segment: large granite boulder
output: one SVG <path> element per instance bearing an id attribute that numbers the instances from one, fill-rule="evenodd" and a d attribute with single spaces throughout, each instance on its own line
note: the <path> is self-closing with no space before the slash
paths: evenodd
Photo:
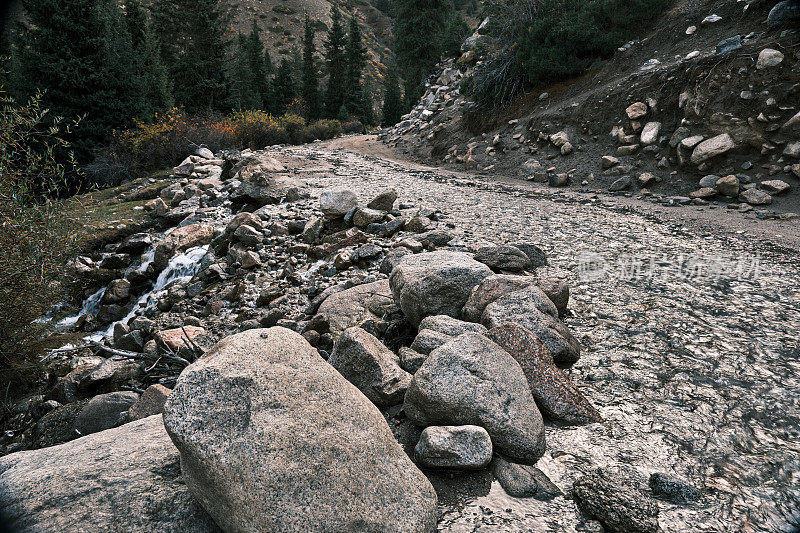
<path id="1" fill-rule="evenodd" d="M 395 301 L 412 324 L 417 325 L 427 316 L 440 315 L 458 317 L 472 290 L 483 279 L 492 274 L 490 269 L 467 254 L 459 252 L 438 251 L 427 253 L 405 256 L 392 272 L 389 282 Z"/>
<path id="2" fill-rule="evenodd" d="M 338 338 L 346 329 L 359 326 L 368 320 L 381 318 L 383 313 L 390 307 L 396 309 L 388 281 L 384 279 L 372 283 L 359 285 L 330 295 L 319 305 L 318 313 L 323 314 L 327 317 L 330 323 L 330 332 L 334 339 Z"/>
<path id="3" fill-rule="evenodd" d="M 529 389 L 526 379 L 518 363 L 507 352 L 484 336 L 467 332 L 433 351 L 413 377 L 405 398 L 404 410 L 409 419 L 421 428 L 433 425 L 477 425 L 487 430 L 496 450 L 525 463 L 534 463 L 545 451 L 545 438 L 542 418 Z"/>
<path id="4" fill-rule="evenodd" d="M 368 332 L 358 327 L 346 329 L 336 342 L 328 362 L 378 407 L 383 408 L 402 403 L 406 391 L 412 375 L 400 368 L 399 357 Z"/>
<path id="5" fill-rule="evenodd" d="M 220 531 L 211 518 L 191 495 L 181 475 L 178 451 L 169 439 L 160 416 L 154 416 L 49 448 L 20 452 L 0 458 L 0 513 L 9 531 L 33 531 L 43 533 L 60 533 L 72 531 L 116 531 L 149 533 L 155 531 L 169 533 L 202 533 Z"/>
<path id="6" fill-rule="evenodd" d="M 405 455 L 378 409 L 356 388 L 331 367 L 298 333 L 278 327 L 250 330 L 224 339 L 204 356 L 183 371 L 165 406 L 164 421 L 168 432 L 181 453 L 181 467 L 190 490 L 225 531 L 432 531 L 436 522 L 436 496 L 430 483 Z"/>
<path id="7" fill-rule="evenodd" d="M 565 324 L 558 319 L 558 311 L 555 305 L 539 287 L 531 286 L 506 295 L 487 306 L 483 312 L 481 322 L 489 329 L 512 322 L 516 323 L 529 330 L 538 337 L 552 354 L 555 362 L 559 364 L 568 365 L 575 363 L 580 358 L 580 344 L 568 329 Z"/>

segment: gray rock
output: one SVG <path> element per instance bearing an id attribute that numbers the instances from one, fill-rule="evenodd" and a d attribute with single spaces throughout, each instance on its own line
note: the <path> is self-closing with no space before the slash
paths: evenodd
<path id="1" fill-rule="evenodd" d="M 476 322 L 480 320 L 484 310 L 489 304 L 506 295 L 516 291 L 535 284 L 537 280 L 532 277 L 513 275 L 505 275 L 499 274 L 486 277 L 471 291 L 469 298 L 462 311 L 462 317 L 466 320 Z"/>
<path id="2" fill-rule="evenodd" d="M 767 20 L 770 27 L 778 27 L 793 24 L 800 20 L 800 0 L 784 0 L 775 5 L 771 10 Z"/>
<path id="3" fill-rule="evenodd" d="M 328 361 L 336 370 L 357 387 L 371 401 L 380 408 L 384 408 L 401 403 L 412 377 L 399 367 L 399 358 L 370 333 L 357 327 L 347 329 L 338 339 Z"/>
<path id="4" fill-rule="evenodd" d="M 203 357 L 184 370 L 166 404 L 164 415 L 166 429 L 181 453 L 181 466 L 189 489 L 225 531 L 433 531 L 437 518 L 435 492 L 425 476 L 413 465 L 394 438 L 381 413 L 363 394 L 330 366 L 300 335 L 281 327 L 247 331 L 224 339 Z"/>
<path id="5" fill-rule="evenodd" d="M 259 205 L 277 204 L 284 200 L 291 202 L 296 201 L 302 197 L 307 196 L 306 186 L 302 181 L 287 175 L 264 171 L 256 167 L 244 169 L 240 175 L 243 179 L 240 184 L 231 194 L 230 199 L 236 202 L 251 203 Z"/>
<path id="6" fill-rule="evenodd" d="M 515 497 L 524 498 L 532 497 L 541 500 L 547 501 L 563 494 L 559 488 L 539 469 L 534 466 L 517 464 L 508 461 L 498 456 L 492 460 L 490 467 L 493 474 L 508 495 Z"/>
<path id="7" fill-rule="evenodd" d="M 772 195 L 778 195 L 788 191 L 791 187 L 789 184 L 782 180 L 768 180 L 760 183 L 761 189 L 768 193 Z"/>
<path id="8" fill-rule="evenodd" d="M 517 242 L 511 244 L 525 253 L 531 262 L 531 267 L 536 268 L 547 265 L 547 258 L 545 252 L 540 248 L 534 244 L 528 243 Z"/>
<path id="9" fill-rule="evenodd" d="M 475 260 L 465 253 L 441 251 L 404 256 L 392 273 L 388 281 L 395 301 L 412 324 L 417 326 L 425 316 L 444 315 L 458 317 L 472 290 L 481 280 L 491 274 L 489 267 Z"/>
<path id="10" fill-rule="evenodd" d="M 518 364 L 508 353 L 485 337 L 474 333 L 466 333 L 433 351 L 413 377 L 404 401 L 404 411 L 411 421 L 422 427 L 433 425 L 478 425 L 487 430 L 496 449 L 509 456 L 526 463 L 533 463 L 544 453 L 545 445 L 542 418 L 530 392 L 525 376 Z"/>
<path id="11" fill-rule="evenodd" d="M 742 48 L 742 39 L 740 35 L 735 35 L 735 36 L 725 39 L 719 42 L 716 47 L 716 55 L 723 55 Z"/>
<path id="12" fill-rule="evenodd" d="M 718 192 L 726 196 L 735 197 L 739 194 L 740 186 L 740 180 L 734 175 L 727 175 L 716 180 L 714 187 Z"/>
<path id="13" fill-rule="evenodd" d="M 389 189 L 382 192 L 367 204 L 367 207 L 371 209 L 387 212 L 392 210 L 398 197 L 398 192 L 394 189 Z"/>
<path id="14" fill-rule="evenodd" d="M 513 246 L 505 245 L 499 246 L 488 246 L 478 249 L 474 256 L 475 260 L 485 264 L 494 270 L 501 270 L 517 272 L 531 268 L 531 262 L 527 255 L 521 250 Z"/>
<path id="15" fill-rule="evenodd" d="M 385 218 L 386 214 L 382 211 L 361 207 L 357 207 L 353 213 L 352 224 L 359 228 L 364 229 L 370 224 L 380 222 Z"/>
<path id="16" fill-rule="evenodd" d="M 395 248 L 388 252 L 383 259 L 379 267 L 380 273 L 388 275 L 391 274 L 392 270 L 397 266 L 403 257 L 412 253 L 409 249 L 400 247 L 402 248 Z"/>
<path id="17" fill-rule="evenodd" d="M 382 316 L 381 310 L 391 307 L 396 309 L 390 288 L 388 279 L 356 286 L 346 290 L 334 293 L 327 297 L 319 307 L 318 312 L 327 316 L 330 323 L 330 332 L 336 340 L 346 329 L 358 326 L 371 319 L 379 320 Z"/>
<path id="18" fill-rule="evenodd" d="M 580 344 L 563 323 L 558 318 L 557 308 L 540 288 L 531 286 L 506 295 L 487 306 L 482 314 L 481 323 L 490 329 L 513 321 L 538 336 L 552 354 L 555 362 L 561 364 L 572 364 L 580 358 Z"/>
<path id="19" fill-rule="evenodd" d="M 358 200 L 356 195 L 353 191 L 344 189 L 325 190 L 320 196 L 320 208 L 325 216 L 332 219 L 344 217 L 350 210 L 356 208 L 358 204 Z"/>
<path id="20" fill-rule="evenodd" d="M 399 352 L 400 364 L 403 369 L 412 374 L 414 374 L 422 365 L 427 357 L 427 354 L 422 354 L 408 347 L 400 347 Z"/>
<path id="21" fill-rule="evenodd" d="M 427 329 L 435 331 L 452 337 L 456 337 L 464 333 L 470 332 L 484 334 L 488 331 L 486 328 L 480 324 L 459 320 L 446 315 L 429 316 L 422 320 L 419 326 L 419 330 Z"/>
<path id="22" fill-rule="evenodd" d="M 84 437 L 65 444 L 44 449 L 16 453 L 0 458 L 0 515 L 9 531 L 30 531 L 56 533 L 71 531 L 122 531 L 136 533 L 162 532 L 169 533 L 204 533 L 220 531 L 211 518 L 191 495 L 181 475 L 178 452 L 167 435 L 160 416 L 153 416 L 123 426 Z"/>
<path id="23" fill-rule="evenodd" d="M 82 410 L 76 419 L 75 428 L 81 435 L 87 435 L 112 428 L 125 420 L 124 414 L 138 401 L 140 395 L 131 391 L 121 391 L 98 395 L 92 398 Z"/>
<path id="24" fill-rule="evenodd" d="M 585 514 L 598 520 L 607 528 L 613 531 L 623 533 L 655 533 L 661 531 L 658 522 L 659 507 L 653 500 L 645 496 L 632 479 L 624 472 L 614 472 L 609 469 L 596 469 L 575 481 L 572 491 L 573 496 L 578 506 Z"/>
<path id="25" fill-rule="evenodd" d="M 654 473 L 650 475 L 648 483 L 654 495 L 658 498 L 677 504 L 685 504 L 697 501 L 701 497 L 700 493 L 697 489 L 686 482 L 668 474 L 662 473 Z"/>
<path id="26" fill-rule="evenodd" d="M 419 332 L 410 346 L 411 349 L 423 355 L 428 355 L 435 349 L 439 347 L 453 339 L 453 336 L 429 329 L 422 328 L 421 325 Z"/>
<path id="27" fill-rule="evenodd" d="M 716 189 L 716 184 L 720 177 L 716 175 L 707 175 L 700 179 L 699 184 L 700 188 L 712 188 Z"/>
<path id="28" fill-rule="evenodd" d="M 415 448 L 415 458 L 417 463 L 425 467 L 434 468 L 463 469 L 467 470 L 484 468 L 489 464 L 492 458 L 492 443 L 489 435 L 484 428 L 472 425 L 463 426 L 430 426 L 423 431 L 419 441 Z"/>
<path id="29" fill-rule="evenodd" d="M 617 179 L 610 185 L 609 190 L 613 192 L 621 191 L 627 189 L 631 187 L 632 183 L 630 176 L 624 176 Z"/>

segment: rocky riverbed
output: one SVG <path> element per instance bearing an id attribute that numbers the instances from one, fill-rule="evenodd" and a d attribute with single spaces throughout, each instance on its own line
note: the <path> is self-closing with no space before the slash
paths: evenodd
<path id="1" fill-rule="evenodd" d="M 90 523 L 103 528 L 102 513 L 71 513 L 58 506 L 69 500 L 80 509 L 144 509 L 124 518 L 128 528 L 207 531 L 215 528 L 207 513 L 224 529 L 307 528 L 323 523 L 358 530 L 384 523 L 407 530 L 497 531 L 794 531 L 800 525 L 798 471 L 800 277 L 796 253 L 764 241 L 662 219 L 598 197 L 536 192 L 525 186 L 420 168 L 322 144 L 252 153 L 195 156 L 175 169 L 175 182 L 148 206 L 163 226 L 152 234 L 136 236 L 72 265 L 76 278 L 106 281 L 86 288 L 86 301 L 65 306 L 52 320 L 90 335 L 88 345 L 50 355 L 53 388 L 25 400 L 4 439 L 0 470 L 3 513 L 25 517 L 19 527 L 63 528 Z M 123 497 L 101 465 L 121 459 L 142 493 Z M 86 475 L 95 480 L 98 498 L 75 492 Z M 366 475 L 381 489 L 375 500 L 362 500 Z M 329 499 L 344 487 L 353 492 L 339 502 L 345 512 L 337 512 Z M 54 492 L 45 479 L 60 470 L 67 481 Z M 282 497 L 259 500 L 262 486 L 273 487 Z M 302 501 L 312 513 L 285 512 Z M 283 471 L 297 476 L 295 485 L 284 483 Z M 30 501 L 47 502 L 36 511 Z M 368 517 L 370 505 L 382 512 Z"/>

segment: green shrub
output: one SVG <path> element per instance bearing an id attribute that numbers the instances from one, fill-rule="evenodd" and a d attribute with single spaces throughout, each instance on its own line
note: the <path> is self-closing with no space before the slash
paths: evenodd
<path id="1" fill-rule="evenodd" d="M 80 174 L 71 155 L 71 146 L 60 136 L 75 124 L 51 115 L 42 105 L 42 94 L 38 94 L 22 105 L 9 98 L 0 98 L 0 221 L 0 333 L 0 384 L 22 390 L 38 377 L 38 357 L 41 353 L 43 326 L 36 322 L 55 301 L 53 292 L 64 264 L 78 239 L 76 233 L 60 214 L 59 201 L 53 198 L 65 193 Z"/>
<path id="2" fill-rule="evenodd" d="M 342 124 L 336 120 L 319 120 L 308 125 L 304 130 L 304 142 L 312 142 L 316 140 L 322 140 L 334 138 L 342 134 Z"/>
<path id="3" fill-rule="evenodd" d="M 622 44 L 634 37 L 657 18 L 672 2 L 668 0 L 514 0 L 510 2 L 498 0 L 490 3 L 486 8 L 490 17 L 489 32 L 485 46 L 488 57 L 477 70 L 471 89 L 478 100 L 483 102 L 502 103 L 527 87 L 541 83 L 559 81 L 582 73 L 600 58 L 607 58 Z"/>
<path id="4" fill-rule="evenodd" d="M 303 133 L 306 123 L 305 119 L 299 115 L 286 113 L 280 120 L 280 124 L 285 130 L 288 136 L 289 141 L 293 144 L 300 144 L 304 142 Z"/>

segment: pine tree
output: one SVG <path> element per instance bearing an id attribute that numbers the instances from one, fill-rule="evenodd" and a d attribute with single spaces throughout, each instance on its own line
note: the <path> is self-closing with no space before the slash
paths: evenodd
<path id="1" fill-rule="evenodd" d="M 157 42 L 152 25 L 148 19 L 147 13 L 138 0 L 128 0 L 125 5 L 126 10 L 125 17 L 130 34 L 133 48 L 136 59 L 136 68 L 139 88 L 143 97 L 142 117 L 151 118 L 154 113 L 166 109 L 172 105 L 172 100 L 166 68 L 162 64 Z"/>
<path id="2" fill-rule="evenodd" d="M 258 25 L 254 20 L 252 29 L 248 39 L 248 62 L 251 80 L 250 81 L 256 103 L 255 108 L 264 109 L 267 104 L 273 97 L 269 80 L 265 71 L 265 60 L 264 47 L 260 38 Z"/>
<path id="3" fill-rule="evenodd" d="M 275 94 L 275 98 L 278 114 L 283 114 L 288 106 L 297 95 L 292 73 L 291 65 L 288 59 L 283 58 L 273 80 Z"/>
<path id="4" fill-rule="evenodd" d="M 316 48 L 314 40 L 315 34 L 315 28 L 311 21 L 310 17 L 306 14 L 305 18 L 304 29 L 303 50 L 301 80 L 301 95 L 307 107 L 308 117 L 309 120 L 316 120 L 320 115 L 320 102 L 316 61 Z"/>
<path id="5" fill-rule="evenodd" d="M 130 35 L 121 10 L 116 0 L 24 0 L 26 25 L 20 29 L 19 40 L 14 47 L 14 61 L 15 69 L 13 83 L 18 96 L 25 97 L 40 89 L 45 91 L 43 103 L 56 114 L 67 117 L 86 116 L 72 139 L 76 154 L 82 161 L 91 160 L 91 148 L 106 141 L 112 128 L 125 126 L 131 118 L 141 114 L 143 103 L 135 70 L 135 57 Z"/>
<path id="6" fill-rule="evenodd" d="M 361 31 L 355 16 L 350 21 L 348 38 L 345 50 L 346 66 L 347 64 L 345 83 L 345 98 L 344 103 L 349 115 L 363 122 L 366 114 L 365 106 L 365 98 L 361 78 L 366 62 L 366 48 L 363 44 Z"/>
<path id="7" fill-rule="evenodd" d="M 226 67 L 227 63 L 226 50 L 227 43 L 224 36 L 228 22 L 227 16 L 219 5 L 219 0 L 160 0 L 154 3 L 153 19 L 161 42 L 162 60 L 168 68 L 173 84 L 173 95 L 177 104 L 183 106 L 190 112 L 205 112 L 224 109 L 226 101 L 230 101 Z"/>
<path id="8" fill-rule="evenodd" d="M 346 36 L 342 24 L 342 17 L 337 4 L 334 2 L 331 15 L 332 22 L 325 45 L 326 51 L 328 82 L 324 99 L 325 114 L 329 118 L 335 118 L 339 116 L 345 99 L 345 85 L 347 65 L 345 57 L 345 50 Z"/>
<path id="9" fill-rule="evenodd" d="M 396 0 L 395 52 L 406 81 L 406 96 L 409 101 L 416 101 L 424 91 L 423 83 L 441 57 L 441 37 L 453 5 L 449 0 Z"/>
<path id="10" fill-rule="evenodd" d="M 384 127 L 391 126 L 399 122 L 403 113 L 404 106 L 401 91 L 397 66 L 393 61 L 389 66 L 385 84 L 385 95 L 383 105 L 383 118 L 382 123 Z"/>
<path id="11" fill-rule="evenodd" d="M 239 33 L 236 40 L 236 47 L 232 64 L 234 69 L 230 74 L 230 92 L 228 105 L 233 108 L 241 110 L 256 109 L 260 108 L 261 104 L 261 100 L 260 96 L 253 85 L 253 77 L 251 73 L 250 62 L 250 55 L 251 51 L 249 39 L 243 34 Z"/>

